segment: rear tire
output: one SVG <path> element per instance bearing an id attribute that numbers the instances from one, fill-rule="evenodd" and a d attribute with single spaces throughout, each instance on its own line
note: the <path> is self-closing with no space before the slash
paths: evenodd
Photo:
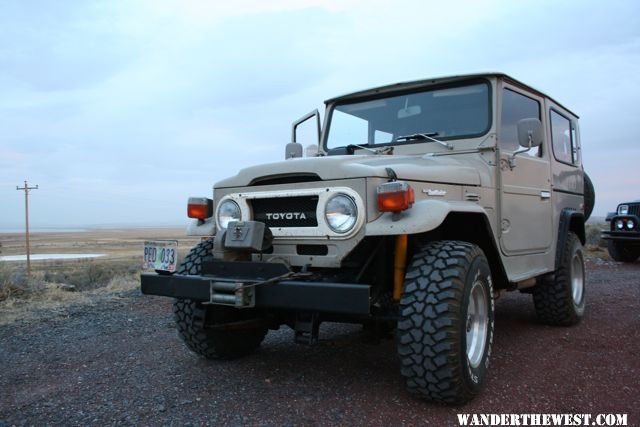
<path id="1" fill-rule="evenodd" d="M 173 305 L 174 319 L 176 323 L 179 335 L 190 350 L 208 359 L 235 359 L 252 353 L 259 347 L 267 332 L 266 328 L 256 328 L 236 330 L 219 330 L 211 329 L 211 326 L 248 319 L 254 316 L 254 310 L 239 310 L 229 307 L 210 305 L 205 305 L 200 302 L 187 299 L 176 299 Z M 176 274 L 190 275 L 200 275 L 202 261 L 211 258 L 213 243 L 210 239 L 201 242 L 190 251 L 176 272 Z"/>
<path id="2" fill-rule="evenodd" d="M 462 241 L 440 241 L 429 243 L 414 255 L 405 277 L 405 287 L 400 303 L 400 314 L 398 324 L 398 351 L 401 362 L 401 374 L 405 379 L 409 391 L 417 396 L 435 401 L 457 404 L 467 402 L 480 392 L 487 376 L 494 326 L 494 308 L 491 273 L 486 257 L 478 246 Z"/>
<path id="3" fill-rule="evenodd" d="M 631 263 L 636 261 L 640 255 L 640 246 L 632 246 L 618 241 L 608 240 L 607 247 L 608 245 L 608 251 L 611 258 L 616 261 L 619 262 Z"/>
<path id="4" fill-rule="evenodd" d="M 552 274 L 544 278 L 542 282 L 533 288 L 533 298 L 537 316 L 544 323 L 552 325 L 566 326 L 578 323 L 584 315 L 585 303 L 585 278 L 584 257 L 582 245 L 579 239 L 574 233 L 570 232 L 567 237 L 561 256 L 559 268 Z"/>

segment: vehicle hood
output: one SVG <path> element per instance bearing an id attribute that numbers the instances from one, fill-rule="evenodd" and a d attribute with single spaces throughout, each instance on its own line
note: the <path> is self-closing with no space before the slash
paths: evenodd
<path id="1" fill-rule="evenodd" d="M 465 156 L 441 156 L 437 157 L 421 156 L 356 155 L 298 158 L 250 167 L 240 170 L 237 175 L 216 183 L 215 188 L 242 187 L 253 185 L 261 185 L 261 181 L 291 177 L 291 182 L 295 182 L 296 175 L 316 175 L 321 180 L 325 181 L 355 178 L 380 177 L 385 178 L 390 176 L 386 168 L 391 168 L 400 180 L 408 180 L 477 186 L 481 184 L 481 177 L 478 171 L 486 168 L 486 164 L 478 159 Z"/>

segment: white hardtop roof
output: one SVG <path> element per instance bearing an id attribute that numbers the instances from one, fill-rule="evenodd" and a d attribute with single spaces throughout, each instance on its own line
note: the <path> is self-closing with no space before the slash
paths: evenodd
<path id="1" fill-rule="evenodd" d="M 579 117 L 569 109 L 546 94 L 506 74 L 499 72 L 489 72 L 485 73 L 467 74 L 433 78 L 413 81 L 403 82 L 371 88 L 343 95 L 326 100 L 324 104 L 339 103 L 346 101 L 353 101 L 362 98 L 366 98 L 389 93 L 406 91 L 419 90 L 430 86 L 455 82 L 460 81 L 494 77 L 500 79 L 502 79 L 525 89 L 542 97 L 549 98 L 562 107 L 576 116 Z"/>

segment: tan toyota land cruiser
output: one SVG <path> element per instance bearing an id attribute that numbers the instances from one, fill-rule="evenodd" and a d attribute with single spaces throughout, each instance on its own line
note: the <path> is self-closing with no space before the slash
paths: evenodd
<path id="1" fill-rule="evenodd" d="M 296 343 L 315 343 L 320 325 L 324 321 L 358 323 L 376 330 L 395 330 L 402 374 L 411 393 L 437 401 L 461 404 L 478 393 L 487 377 L 494 327 L 494 301 L 503 291 L 520 290 L 531 294 L 539 320 L 552 325 L 571 325 L 581 320 L 585 310 L 584 224 L 593 206 L 593 189 L 583 171 L 578 117 L 554 99 L 502 73 L 437 78 L 374 88 L 327 100 L 323 127 L 317 109 L 294 123 L 284 161 L 247 168 L 215 185 L 212 198 L 189 198 L 188 215 L 194 219 L 187 234 L 204 237 L 176 268 L 176 243 L 159 241 L 145 243 L 145 265 L 157 272 L 141 274 L 142 293 L 173 297 L 175 318 L 180 336 L 192 351 L 210 359 L 233 359 L 257 350 L 269 329 L 290 326 Z M 317 145 L 312 155 L 305 158 L 297 135 L 312 127 Z"/>

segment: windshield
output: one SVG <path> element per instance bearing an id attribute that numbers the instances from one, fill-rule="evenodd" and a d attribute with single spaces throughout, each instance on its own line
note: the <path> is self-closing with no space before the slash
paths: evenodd
<path id="1" fill-rule="evenodd" d="M 357 145 L 370 146 L 404 144 L 429 141 L 425 138 L 412 138 L 417 134 L 425 134 L 441 140 L 462 138 L 482 135 L 490 128 L 490 103 L 488 83 L 474 83 L 381 98 L 376 98 L 361 102 L 339 104 L 331 112 L 329 133 L 327 139 L 327 149 Z"/>

